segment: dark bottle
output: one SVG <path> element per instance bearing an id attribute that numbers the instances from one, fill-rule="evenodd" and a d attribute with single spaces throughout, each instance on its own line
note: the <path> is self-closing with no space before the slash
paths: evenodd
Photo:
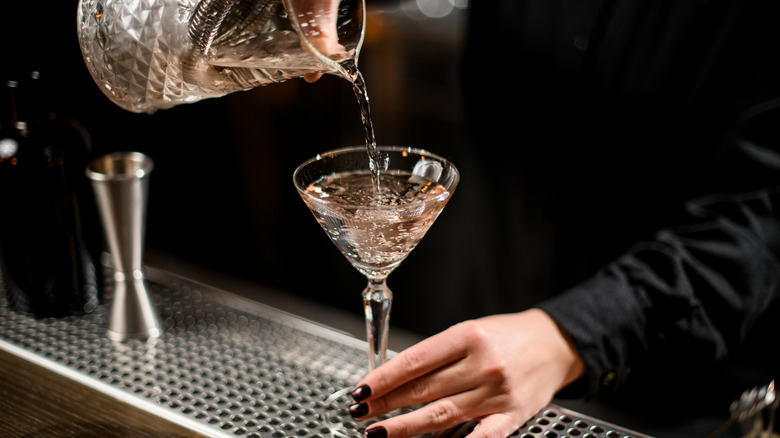
<path id="1" fill-rule="evenodd" d="M 6 113 L 0 120 L 0 268 L 3 288 L 9 305 L 17 311 L 30 313 L 38 317 L 62 317 L 78 312 L 90 312 L 97 307 L 101 298 L 102 274 L 98 257 L 101 249 L 99 225 L 91 192 L 83 172 L 88 158 L 88 138 L 75 122 L 48 112 L 46 102 L 47 95 L 37 71 L 19 81 L 8 81 L 4 84 Z"/>

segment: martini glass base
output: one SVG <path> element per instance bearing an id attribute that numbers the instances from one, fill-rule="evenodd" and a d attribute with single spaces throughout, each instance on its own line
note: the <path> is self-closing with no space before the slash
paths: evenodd
<path id="1" fill-rule="evenodd" d="M 357 420 L 352 418 L 349 414 L 348 408 L 351 404 L 355 403 L 351 396 L 352 392 L 356 389 L 353 385 L 335 391 L 323 401 L 320 419 L 330 435 L 337 438 L 353 438 L 357 436 L 363 437 L 366 429 L 376 422 L 398 415 L 410 412 L 422 406 L 417 405 L 399 409 L 383 414 L 377 417 L 364 420 Z M 438 435 L 430 434 L 426 434 L 422 437 L 433 437 Z"/>
<path id="2" fill-rule="evenodd" d="M 348 413 L 348 407 L 351 401 L 351 394 L 355 387 L 346 387 L 336 391 L 326 398 L 323 404 L 322 418 L 331 435 L 340 438 L 350 438 L 350 432 L 360 428 L 358 420 L 352 420 Z M 346 422 L 345 419 L 351 419 Z"/>
<path id="3" fill-rule="evenodd" d="M 378 278 L 368 276 L 369 282 L 363 293 L 367 338 L 369 347 L 368 366 L 369 373 L 385 362 L 388 342 L 389 322 L 392 300 L 392 293 L 386 285 L 386 275 Z M 332 436 L 340 438 L 348 438 L 353 435 L 356 429 L 362 433 L 371 421 L 360 421 L 352 419 L 347 408 L 354 402 L 350 394 L 356 389 L 353 385 L 335 391 L 324 400 L 321 416 L 326 427 Z"/>

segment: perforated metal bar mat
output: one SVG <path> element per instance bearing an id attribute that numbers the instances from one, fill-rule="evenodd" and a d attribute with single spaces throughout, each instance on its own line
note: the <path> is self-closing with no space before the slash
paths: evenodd
<path id="1" fill-rule="evenodd" d="M 234 295 L 152 268 L 146 268 L 147 283 L 164 325 L 164 335 L 152 342 L 135 341 L 116 343 L 105 337 L 109 309 L 105 304 L 91 314 L 60 319 L 37 319 L 8 309 L 4 294 L 0 294 L 0 348 L 153 414 L 207 436 L 222 437 L 305 438 L 360 438 L 367 423 L 357 422 L 348 415 L 346 395 L 335 403 L 327 402 L 329 395 L 354 383 L 366 372 L 366 344 L 352 337 Z M 622 438 L 643 436 L 551 404 L 512 435 L 524 438 Z M 448 433 L 449 437 L 466 436 L 469 424 Z"/>

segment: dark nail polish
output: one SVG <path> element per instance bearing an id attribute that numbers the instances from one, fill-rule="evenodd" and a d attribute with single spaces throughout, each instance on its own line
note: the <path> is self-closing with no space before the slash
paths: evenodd
<path id="1" fill-rule="evenodd" d="M 363 401 L 371 395 L 371 391 L 370 387 L 366 385 L 362 385 L 354 390 L 351 395 L 356 402 Z"/>
<path id="2" fill-rule="evenodd" d="M 378 427 L 373 427 L 366 430 L 365 433 L 366 438 L 386 438 L 387 436 L 387 432 L 385 428 L 381 426 L 376 426 Z"/>
<path id="3" fill-rule="evenodd" d="M 349 406 L 349 411 L 350 415 L 354 418 L 358 418 L 364 416 L 368 413 L 369 408 L 367 404 L 363 403 L 357 403 Z"/>

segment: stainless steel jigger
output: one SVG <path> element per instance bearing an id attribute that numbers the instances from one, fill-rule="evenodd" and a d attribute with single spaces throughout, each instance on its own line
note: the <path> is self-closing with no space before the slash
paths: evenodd
<path id="1" fill-rule="evenodd" d="M 145 155 L 137 152 L 117 152 L 100 157 L 92 161 L 87 167 L 86 174 L 91 179 L 113 264 L 114 291 L 108 333 L 109 339 L 123 341 L 133 338 L 147 339 L 160 336 L 161 331 L 160 324 L 153 304 L 145 287 L 143 271 L 143 255 L 149 176 L 153 167 L 153 161 Z"/>

